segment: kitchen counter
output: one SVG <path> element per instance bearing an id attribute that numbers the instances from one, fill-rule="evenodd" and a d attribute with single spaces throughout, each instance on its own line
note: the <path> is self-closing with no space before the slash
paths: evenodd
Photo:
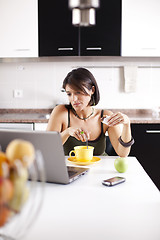
<path id="1" fill-rule="evenodd" d="M 147 124 L 151 123 L 149 124 L 160 123 L 160 114 L 158 117 L 154 117 L 153 114 L 153 110 L 151 109 L 125 109 L 123 110 L 124 109 L 120 110 L 121 112 L 125 114 L 130 118 L 131 122 L 132 123 Z M 114 110 L 114 112 L 119 110 L 117 109 L 118 110 Z"/>
<path id="2" fill-rule="evenodd" d="M 102 161 L 90 166 L 89 172 L 85 175 L 68 185 L 46 183 L 45 189 L 44 202 L 33 226 L 23 238 L 25 240 L 40 240 L 49 239 L 64 240 L 71 238 L 78 240 L 98 240 L 96 239 L 104 240 L 108 239 L 113 240 L 121 239 L 126 240 L 160 240 L 160 194 L 158 190 L 135 157 L 129 157 L 129 167 L 126 173 L 117 173 L 114 167 L 114 163 L 115 157 L 101 157 Z M 101 184 L 103 179 L 109 178 L 116 176 L 122 176 L 126 178 L 126 182 L 113 187 L 107 187 Z"/>
<path id="3" fill-rule="evenodd" d="M 52 109 L 0 109 L 0 123 L 31 123 L 29 122 L 36 123 L 47 123 L 49 118 L 52 111 Z M 119 111 L 125 114 L 127 114 L 131 121 L 131 123 L 160 123 L 160 116 L 158 117 L 153 117 L 152 112 L 152 110 L 148 109 L 109 109 L 115 112 Z"/>
<path id="4" fill-rule="evenodd" d="M 0 123 L 48 123 L 48 122 L 52 109 L 0 109 Z"/>

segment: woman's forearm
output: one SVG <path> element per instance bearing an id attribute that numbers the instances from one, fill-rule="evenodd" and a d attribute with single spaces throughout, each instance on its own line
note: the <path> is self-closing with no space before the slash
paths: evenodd
<path id="1" fill-rule="evenodd" d="M 124 142 L 129 142 L 130 141 L 132 136 L 131 137 L 131 133 L 130 122 L 129 124 L 123 125 L 122 134 L 121 132 L 121 137 Z"/>
<path id="2" fill-rule="evenodd" d="M 68 129 L 67 127 L 67 129 L 60 133 L 62 140 L 62 144 L 64 144 L 67 140 L 70 135 Z"/>
<path id="3" fill-rule="evenodd" d="M 127 125 L 123 125 L 123 129 L 121 134 L 121 138 L 124 143 L 126 143 L 130 141 L 131 141 L 132 136 L 131 135 L 131 131 L 130 124 L 125 124 Z M 118 143 L 118 155 L 122 157 L 125 157 L 129 155 L 131 147 L 124 147 L 119 141 Z"/>

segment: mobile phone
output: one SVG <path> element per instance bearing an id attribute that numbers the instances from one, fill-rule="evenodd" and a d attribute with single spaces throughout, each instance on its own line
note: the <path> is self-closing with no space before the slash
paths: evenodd
<path id="1" fill-rule="evenodd" d="M 102 184 L 106 186 L 113 186 L 124 182 L 127 180 L 123 177 L 112 177 L 114 178 L 107 179 L 102 181 Z"/>

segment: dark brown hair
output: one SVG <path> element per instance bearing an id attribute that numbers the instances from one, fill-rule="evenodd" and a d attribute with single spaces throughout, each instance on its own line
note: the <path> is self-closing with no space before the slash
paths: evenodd
<path id="1" fill-rule="evenodd" d="M 85 90 L 86 87 L 89 90 L 91 90 L 94 85 L 95 90 L 94 94 L 93 94 L 89 103 L 90 106 L 97 105 L 100 99 L 100 95 L 98 86 L 96 81 L 92 73 L 88 70 L 84 68 L 77 68 L 68 73 L 66 77 L 63 82 L 62 88 L 65 90 L 67 84 L 71 86 L 72 86 L 73 89 L 77 91 L 77 90 L 82 92 L 86 95 L 88 95 L 88 94 Z"/>

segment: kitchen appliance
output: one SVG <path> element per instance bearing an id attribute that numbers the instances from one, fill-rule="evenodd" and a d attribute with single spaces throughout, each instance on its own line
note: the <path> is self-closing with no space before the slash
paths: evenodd
<path id="1" fill-rule="evenodd" d="M 95 25 L 95 9 L 99 8 L 99 0 L 69 0 L 69 8 L 72 9 L 72 24 L 76 26 L 90 26 Z"/>

